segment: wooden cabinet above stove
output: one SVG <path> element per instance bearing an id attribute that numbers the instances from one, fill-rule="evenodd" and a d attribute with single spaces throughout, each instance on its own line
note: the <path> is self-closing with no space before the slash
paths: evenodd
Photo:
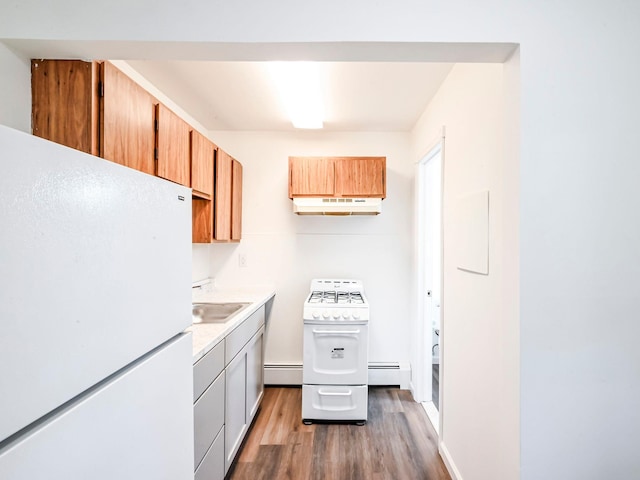
<path id="1" fill-rule="evenodd" d="M 289 157 L 289 197 L 359 197 L 386 198 L 386 157 Z"/>

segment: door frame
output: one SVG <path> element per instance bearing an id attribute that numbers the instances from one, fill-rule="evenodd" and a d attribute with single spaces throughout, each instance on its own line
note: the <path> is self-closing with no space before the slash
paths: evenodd
<path id="1" fill-rule="evenodd" d="M 445 166 L 445 127 L 443 126 L 440 136 L 430 143 L 424 154 L 420 156 L 416 164 L 416 266 L 415 271 L 416 279 L 416 350 L 413 381 L 414 393 L 414 398 L 421 403 L 431 402 L 431 383 L 426 380 L 427 375 L 426 369 L 427 361 L 432 364 L 432 353 L 430 348 L 425 348 L 424 344 L 427 331 L 425 323 L 426 312 L 424 307 L 427 299 L 425 283 L 425 259 L 426 255 L 425 236 L 426 225 L 424 220 L 425 210 L 423 201 L 425 188 L 423 171 L 429 161 L 439 154 L 441 163 L 440 180 L 440 324 L 439 347 L 440 353 L 439 382 L 439 406 L 437 419 L 430 418 L 441 438 L 443 423 L 443 414 L 444 356 L 445 320 L 444 289 L 444 180 Z M 433 410 L 426 412 L 431 416 Z"/>

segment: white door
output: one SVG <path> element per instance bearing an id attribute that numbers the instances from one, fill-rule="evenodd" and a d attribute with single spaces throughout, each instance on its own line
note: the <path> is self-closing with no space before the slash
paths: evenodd
<path id="1" fill-rule="evenodd" d="M 419 227 L 418 240 L 419 276 L 418 280 L 419 290 L 419 319 L 422 335 L 418 342 L 418 347 L 422 364 L 420 365 L 421 373 L 418 388 L 418 400 L 425 402 L 432 402 L 436 408 L 439 404 L 440 348 L 441 329 L 442 227 L 442 142 L 434 146 L 420 162 L 418 170 L 419 192 L 418 203 Z"/>
<path id="2" fill-rule="evenodd" d="M 304 342 L 303 383 L 307 384 L 348 385 L 359 385 L 366 384 L 368 377 L 367 360 L 368 338 L 368 325 L 349 324 L 328 325 L 304 324 Z"/>

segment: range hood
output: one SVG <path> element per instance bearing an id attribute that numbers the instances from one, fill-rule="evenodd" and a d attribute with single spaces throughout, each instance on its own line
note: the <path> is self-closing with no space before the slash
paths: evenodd
<path id="1" fill-rule="evenodd" d="M 293 207 L 294 213 L 301 215 L 333 215 L 337 216 L 358 215 L 376 215 L 382 212 L 382 198 L 340 198 L 332 197 L 326 198 L 310 197 L 297 197 L 293 199 Z"/>

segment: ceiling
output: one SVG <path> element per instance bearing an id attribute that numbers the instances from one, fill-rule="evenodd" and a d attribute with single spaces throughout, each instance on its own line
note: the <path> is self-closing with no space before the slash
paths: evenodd
<path id="1" fill-rule="evenodd" d="M 138 72 L 209 130 L 290 131 L 294 130 L 281 105 L 266 62 L 246 61 L 129 61 L 130 66 Z M 452 63 L 394 62 L 321 62 L 321 70 L 325 85 L 325 114 L 324 131 L 410 131 L 452 68 Z"/>
<path id="2" fill-rule="evenodd" d="M 210 130 L 294 131 L 281 106 L 267 66 L 267 60 L 314 60 L 322 64 L 325 80 L 325 131 L 410 131 L 456 62 L 503 62 L 518 48 L 516 44 L 502 43 L 357 42 L 281 43 L 142 42 L 120 41 L 75 41 L 24 39 L 4 39 L 0 41 L 25 59 L 39 58 L 119 59 L 125 61 L 204 127 Z"/>

